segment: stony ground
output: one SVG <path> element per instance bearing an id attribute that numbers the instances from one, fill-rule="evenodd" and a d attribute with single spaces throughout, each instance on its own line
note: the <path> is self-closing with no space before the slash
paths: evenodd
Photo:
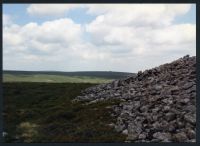
<path id="1" fill-rule="evenodd" d="M 107 84 L 103 84 L 88 88 L 82 92 L 82 95 L 77 97 L 73 102 L 82 101 L 88 101 L 87 104 L 92 104 L 110 99 L 117 99 L 121 100 L 120 104 L 112 106 L 113 113 L 110 115 L 118 119 L 116 123 L 110 123 L 110 126 L 115 128 L 116 131 L 126 135 L 126 142 L 196 142 L 196 78 L 196 57 L 189 57 L 188 55 L 171 63 L 165 64 L 155 68 L 141 72 L 141 71 L 135 76 L 129 77 L 125 79 L 117 80 Z"/>

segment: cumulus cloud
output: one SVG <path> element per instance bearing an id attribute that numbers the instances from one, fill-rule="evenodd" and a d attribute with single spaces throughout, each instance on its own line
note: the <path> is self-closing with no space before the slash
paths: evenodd
<path id="1" fill-rule="evenodd" d="M 104 4 L 96 5 L 90 4 L 86 6 L 88 9 L 87 13 L 92 14 L 96 14 L 100 17 L 95 21 L 103 21 L 102 19 L 108 23 L 110 25 L 116 25 L 120 26 L 125 25 L 131 25 L 138 26 L 145 25 L 158 26 L 169 25 L 173 20 L 176 16 L 185 14 L 186 13 L 190 10 L 191 6 L 192 5 L 186 4 L 132 4 L 134 5 L 126 4 L 117 4 L 114 6 L 111 4 Z"/>
<path id="2" fill-rule="evenodd" d="M 70 70 L 74 70 L 74 67 L 78 69 L 81 66 L 73 65 L 74 63 L 85 64 L 86 69 L 88 64 L 91 60 L 98 59 L 103 59 L 106 54 L 98 52 L 96 46 L 89 42 L 87 43 L 83 41 L 82 37 L 83 33 L 83 29 L 80 24 L 75 23 L 70 19 L 64 18 L 51 21 L 45 22 L 41 24 L 31 22 L 27 24 L 22 26 L 15 24 L 10 25 L 3 28 L 3 53 L 4 67 L 8 68 L 17 69 L 15 68 L 22 69 L 31 70 L 35 69 L 44 67 L 43 70 L 55 70 L 55 66 L 57 70 L 63 70 L 65 69 Z"/>
<path id="3" fill-rule="evenodd" d="M 4 27 L 3 32 L 4 30 L 3 38 L 5 49 L 5 50 L 9 48 L 10 47 L 15 47 L 16 50 L 17 49 L 23 47 L 26 50 L 34 49 L 38 51 L 43 51 L 50 52 L 56 48 L 58 50 L 61 46 L 66 47 L 70 44 L 75 43 L 73 42 L 78 42 L 81 34 L 81 27 L 79 24 L 75 24 L 72 20 L 66 18 L 64 19 L 60 19 L 52 21 L 45 22 L 40 25 L 36 23 L 29 23 L 23 26 L 16 25 L 12 25 L 9 27 Z M 21 47 L 16 47 L 17 46 L 21 46 Z"/>
<path id="4" fill-rule="evenodd" d="M 196 55 L 196 25 L 189 23 L 175 24 L 174 20 L 178 17 L 187 13 L 191 8 L 191 4 L 132 4 L 134 5 L 118 4 L 114 5 L 108 4 L 63 4 L 65 5 L 53 4 L 44 5 L 36 4 L 32 4 L 27 9 L 28 13 L 32 15 L 62 15 L 70 10 L 80 8 L 86 8 L 86 15 L 93 15 L 97 17 L 91 22 L 87 24 L 77 24 L 72 20 L 68 18 L 61 18 L 50 21 L 44 22 L 40 24 L 32 22 L 22 26 L 16 24 L 4 25 L 3 32 L 3 43 L 4 67 L 11 68 L 11 62 L 17 59 L 15 69 L 20 64 L 22 69 L 31 70 L 64 70 L 68 71 L 85 70 L 103 70 L 124 71 L 135 72 L 156 66 L 173 60 L 187 54 Z"/>
<path id="5" fill-rule="evenodd" d="M 187 50 L 190 52 L 185 44 L 191 44 L 192 48 L 189 48 L 195 50 L 196 30 L 196 26 L 193 24 L 173 24 L 173 21 L 177 16 L 182 15 L 188 12 L 191 6 L 192 5 L 165 5 L 161 4 L 157 5 L 149 4 L 151 5 L 143 5 L 128 5 L 116 7 L 112 7 L 111 5 L 104 5 L 101 10 L 101 5 L 90 5 L 89 13 L 99 13 L 95 20 L 86 26 L 86 31 L 91 34 L 93 42 L 98 45 L 102 45 L 106 46 L 115 45 L 122 46 L 126 51 L 128 47 L 129 48 L 127 53 L 134 55 L 156 54 L 160 55 L 163 51 L 176 50 Z M 168 48 L 169 45 L 172 48 Z"/>
<path id="6" fill-rule="evenodd" d="M 14 24 L 8 27 L 3 27 L 3 52 L 5 64 L 7 64 L 9 60 L 13 60 L 14 57 L 17 60 L 24 60 L 24 64 L 32 62 L 37 63 L 46 62 L 47 64 L 54 60 L 59 60 L 60 56 L 68 57 L 71 51 L 69 46 L 77 42 L 80 42 L 81 28 L 80 24 L 76 24 L 71 20 L 66 18 L 64 19 L 60 19 L 52 21 L 45 22 L 40 25 L 36 23 L 29 23 L 25 25 L 21 26 Z"/>
<path id="7" fill-rule="evenodd" d="M 50 16 L 59 16 L 64 14 L 68 11 L 75 8 L 80 7 L 80 5 L 76 4 L 32 4 L 27 8 L 27 12 L 32 15 L 35 15 L 40 16 L 38 15 L 47 16 L 45 15 Z"/>

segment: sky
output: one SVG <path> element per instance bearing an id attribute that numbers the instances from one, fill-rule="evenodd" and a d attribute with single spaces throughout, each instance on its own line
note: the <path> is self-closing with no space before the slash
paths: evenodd
<path id="1" fill-rule="evenodd" d="M 177 59 L 186 55 L 196 56 L 196 4 L 3 4 L 3 70 L 10 70 L 44 71 L 104 71 L 137 72 L 141 70 L 143 71 Z"/>

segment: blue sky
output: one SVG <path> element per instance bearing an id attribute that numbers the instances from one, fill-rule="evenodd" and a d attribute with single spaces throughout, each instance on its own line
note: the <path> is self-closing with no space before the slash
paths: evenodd
<path id="1" fill-rule="evenodd" d="M 175 23 L 189 23 L 196 24 L 196 6 L 194 3 L 191 8 L 187 14 L 180 16 L 175 19 Z"/>
<path id="2" fill-rule="evenodd" d="M 45 21 L 52 20 L 56 18 L 53 16 L 42 16 L 40 17 L 36 16 L 32 16 L 27 13 L 26 10 L 29 5 L 30 4 L 3 4 L 3 14 L 8 14 L 13 16 L 13 21 L 18 24 L 23 25 L 29 22 L 36 22 L 40 24 L 41 23 Z M 86 8 L 80 8 L 78 9 L 72 10 L 62 16 L 70 17 L 68 18 L 70 18 L 77 23 L 81 23 L 82 24 L 90 22 L 95 18 L 95 15 L 92 15 L 86 14 Z M 187 14 L 178 17 L 173 21 L 176 23 L 184 23 L 186 22 L 196 24 L 196 6 L 194 3 L 191 8 Z"/>
<path id="3" fill-rule="evenodd" d="M 187 54 L 192 55 L 196 55 L 196 4 L 154 4 L 150 5 L 140 4 L 136 5 L 134 4 L 130 5 L 122 4 L 113 5 L 106 4 L 102 5 L 88 4 L 57 5 L 39 4 L 3 4 L 3 69 L 28 70 L 49 70 L 72 71 L 94 70 L 111 71 L 119 71 L 136 72 L 139 70 L 144 70 L 179 58 Z"/>
<path id="4" fill-rule="evenodd" d="M 30 5 L 28 4 L 3 4 L 3 14 L 7 14 L 13 16 L 13 20 L 16 24 L 23 25 L 29 22 L 36 22 L 40 24 L 43 22 L 53 20 L 56 18 L 59 18 L 60 17 L 55 16 L 33 16 L 28 14 L 26 9 Z M 86 14 L 86 8 L 80 8 L 78 9 L 72 10 L 67 13 L 63 14 L 60 18 L 64 17 L 66 17 L 71 18 L 74 22 L 84 24 L 84 23 L 88 23 L 95 19 L 95 15 L 90 15 Z"/>

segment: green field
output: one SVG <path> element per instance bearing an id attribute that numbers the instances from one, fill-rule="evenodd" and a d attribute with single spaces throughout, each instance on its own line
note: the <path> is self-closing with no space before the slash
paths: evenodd
<path id="1" fill-rule="evenodd" d="M 39 74 L 30 74 L 26 75 L 22 74 L 10 74 L 4 73 L 3 76 L 3 82 L 40 82 L 57 83 L 106 83 L 112 81 L 112 79 L 102 78 L 98 77 L 80 76 L 75 76 L 57 75 Z"/>
<path id="2" fill-rule="evenodd" d="M 83 105 L 83 103 L 72 103 L 71 100 L 75 97 L 80 94 L 81 90 L 96 84 L 82 83 L 43 83 L 31 82 L 27 83 L 23 82 L 14 82 L 10 83 L 3 83 L 3 94 L 4 108 L 3 112 L 4 124 L 4 131 L 9 134 L 5 137 L 5 142 L 124 142 L 125 136 L 121 134 L 114 131 L 114 128 L 109 127 L 108 124 L 116 121 L 116 119 L 110 116 L 111 109 L 107 107 L 115 104 L 119 104 L 119 101 L 115 100 L 100 102 L 89 105 Z"/>

